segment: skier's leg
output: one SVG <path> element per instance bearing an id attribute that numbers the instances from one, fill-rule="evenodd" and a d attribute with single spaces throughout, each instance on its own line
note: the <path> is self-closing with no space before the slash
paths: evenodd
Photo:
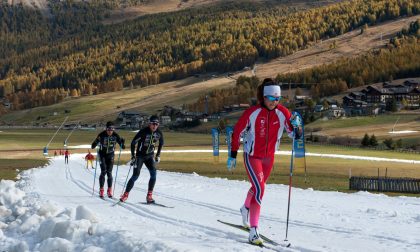
<path id="1" fill-rule="evenodd" d="M 251 201 L 254 196 L 254 194 L 253 187 L 251 187 L 248 191 L 246 198 L 244 203 L 245 207 L 249 209 L 250 207 Z"/>
<path id="2" fill-rule="evenodd" d="M 266 158 L 262 159 L 262 165 L 264 176 L 264 184 L 267 181 L 271 173 L 273 166 L 274 161 L 274 157 L 270 158 Z"/>
<path id="3" fill-rule="evenodd" d="M 146 160 L 145 159 L 145 164 L 149 171 L 150 175 L 150 177 L 148 187 L 148 192 L 146 197 L 146 201 L 149 205 L 149 203 L 153 203 L 155 202 L 153 198 L 153 190 L 155 185 L 156 179 L 156 170 L 155 163 L 152 156 Z"/>
<path id="4" fill-rule="evenodd" d="M 244 157 L 245 165 L 248 176 L 252 186 L 251 190 L 255 193 L 254 194 L 250 201 L 250 227 L 258 227 L 260 212 L 261 204 L 265 188 L 265 180 L 262 165 L 261 159 L 253 158 L 248 155 L 245 152 Z"/>
<path id="5" fill-rule="evenodd" d="M 108 188 L 112 188 L 112 184 L 113 180 L 112 173 L 114 161 L 114 157 L 113 156 L 109 158 L 108 157 L 107 162 L 106 168 L 107 182 Z"/>
<path id="6" fill-rule="evenodd" d="M 137 157 L 136 162 L 135 168 L 133 170 L 133 174 L 129 181 L 128 181 L 125 192 L 130 192 L 134 185 L 134 183 L 139 177 L 141 168 L 143 164 L 143 159 L 139 157 Z"/>
<path id="7" fill-rule="evenodd" d="M 101 172 L 99 178 L 99 182 L 100 188 L 103 188 L 104 187 L 106 171 L 106 166 L 105 159 L 106 158 L 102 157 L 100 159 L 100 164 Z"/>
<path id="8" fill-rule="evenodd" d="M 157 175 L 154 159 L 153 161 L 153 156 L 152 158 L 145 160 L 145 164 L 149 171 L 150 175 L 149 183 L 148 186 L 148 190 L 149 192 L 153 191 L 156 181 L 156 173 Z"/>

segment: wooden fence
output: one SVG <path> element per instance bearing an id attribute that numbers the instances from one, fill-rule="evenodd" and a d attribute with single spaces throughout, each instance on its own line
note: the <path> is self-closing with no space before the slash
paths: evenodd
<path id="1" fill-rule="evenodd" d="M 368 191 L 389 192 L 394 192 L 415 193 L 420 193 L 420 179 L 406 178 L 397 178 L 375 177 L 350 177 L 349 182 L 349 190 L 364 190 Z"/>

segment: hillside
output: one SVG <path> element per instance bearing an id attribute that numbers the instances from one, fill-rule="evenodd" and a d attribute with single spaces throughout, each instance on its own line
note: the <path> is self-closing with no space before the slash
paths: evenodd
<path id="1" fill-rule="evenodd" d="M 134 109 L 151 113 L 166 105 L 177 106 L 194 101 L 198 96 L 216 88 L 231 87 L 235 85 L 235 78 L 241 75 L 252 75 L 252 70 L 235 72 L 230 78 L 226 74 L 216 77 L 209 75 L 203 75 L 199 78 L 192 77 L 182 80 L 152 86 L 142 89 L 127 89 L 122 91 L 86 97 L 75 98 L 60 104 L 35 108 L 33 109 L 14 112 L 0 117 L 1 123 L 27 124 L 51 122 L 56 123 L 61 122 L 64 116 L 62 112 L 66 109 L 71 110 L 70 120 L 78 120 L 86 122 L 94 122 L 116 117 L 118 112 L 129 109 Z M 277 74 L 320 65 L 328 62 L 332 62 L 341 57 L 351 57 L 360 54 L 365 51 L 382 47 L 391 36 L 411 22 L 419 18 L 420 16 L 415 16 L 370 27 L 366 33 L 360 36 L 356 31 L 317 43 L 309 48 L 287 56 L 265 63 L 257 63 L 256 74 L 258 78 L 273 77 Z M 326 48 L 336 40 L 336 48 L 332 50 Z M 45 116 L 43 120 L 35 120 L 39 116 Z M 59 116 L 53 117 L 53 112 L 59 112 Z M 285 90 L 283 94 L 287 95 L 289 90 Z M 383 38 L 380 42 L 381 33 Z"/>
<path id="2" fill-rule="evenodd" d="M 210 5 L 216 5 L 219 3 L 227 2 L 227 1 L 220 0 L 150 0 L 143 3 L 132 6 L 123 7 L 111 10 L 110 16 L 106 18 L 103 22 L 105 24 L 114 24 L 122 22 L 127 20 L 131 20 L 144 15 L 177 11 L 190 8 L 206 8 Z M 285 5 L 292 6 L 311 7 L 320 6 L 336 2 L 340 2 L 343 0 L 332 0 L 318 1 L 304 0 L 292 1 L 282 0 L 278 1 L 272 0 L 259 0 L 255 1 L 243 0 L 235 0 L 235 2 L 250 2 L 250 4 L 255 3 L 284 3 Z"/>
<path id="3" fill-rule="evenodd" d="M 120 0 L 115 2 L 114 8 L 110 8 L 108 16 L 104 19 L 102 23 L 107 24 L 114 24 L 137 18 L 141 16 L 152 14 L 178 11 L 190 8 L 205 8 L 209 5 L 215 5 L 224 1 L 221 0 L 138 0 L 130 1 Z M 290 6 L 305 6 L 309 7 L 320 6 L 331 3 L 343 1 L 341 0 L 325 0 L 321 1 L 305 0 L 292 1 L 284 0 L 279 1 L 273 0 L 258 0 L 252 2 L 267 3 L 277 3 L 282 2 Z M 7 0 L 8 5 L 15 5 L 22 4 L 26 6 L 39 9 L 46 15 L 50 14 L 50 9 L 48 5 L 49 0 Z M 250 0 L 236 0 L 236 2 L 251 2 Z M 102 2 L 100 0 L 95 1 L 98 2 Z M 84 0 L 88 2 L 91 0 Z"/>
<path id="4" fill-rule="evenodd" d="M 199 96 L 214 89 L 233 86 L 235 82 L 228 78 L 210 79 L 207 77 L 199 78 L 191 77 L 183 80 L 170 82 L 166 83 L 139 89 L 128 89 L 121 91 L 71 99 L 61 103 L 48 106 L 39 107 L 27 110 L 17 111 L 1 116 L 0 121 L 4 124 L 27 124 L 31 125 L 36 124 L 60 124 L 65 116 L 69 116 L 69 121 L 87 123 L 104 122 L 108 120 L 114 120 L 118 113 L 125 110 L 137 110 L 150 114 L 154 113 L 165 105 L 178 106 L 194 101 Z M 65 110 L 70 110 L 70 113 L 64 114 Z M 54 116 L 54 111 L 59 114 Z M 41 116 L 41 120 L 36 119 Z"/>
<path id="5" fill-rule="evenodd" d="M 371 50 L 384 47 L 389 41 L 389 39 L 413 22 L 420 18 L 420 14 L 415 16 L 408 17 L 369 27 L 367 31 L 360 35 L 360 29 L 349 32 L 335 38 L 328 39 L 315 43 L 308 48 L 294 53 L 288 56 L 278 58 L 268 62 L 257 62 L 254 71 L 250 70 L 242 73 L 248 76 L 252 76 L 253 72 L 261 79 L 268 77 L 274 77 L 278 74 L 293 72 L 297 72 L 301 70 L 310 68 L 324 64 L 331 63 L 343 57 L 353 57 L 362 54 Z M 331 48 L 332 43 L 335 43 L 335 47 Z"/>
<path id="6" fill-rule="evenodd" d="M 258 3 L 248 5 L 244 2 L 228 2 L 203 8 L 151 15 L 126 22 L 122 25 L 118 24 L 105 26 L 99 23 L 107 17 L 106 6 L 89 5 L 84 2 L 55 2 L 52 9 L 51 24 L 39 14 L 31 17 L 30 12 L 19 7 L 9 9 L 3 7 L 0 11 L 6 15 L 1 19 L 3 31 L 10 36 L 0 39 L 3 45 L 0 49 L 0 97 L 6 97 L 13 105 L 13 109 L 18 110 L 48 105 L 61 102 L 69 95 L 75 97 L 115 91 L 136 86 L 143 87 L 180 79 L 198 74 L 214 72 L 223 73 L 240 70 L 266 60 L 287 56 L 309 47 L 314 43 L 369 25 L 420 13 L 420 3 L 416 3 L 412 0 L 372 1 L 356 0 L 310 9 L 299 6 L 289 6 L 280 1 L 272 4 Z M 21 16 L 32 18 L 22 20 Z"/>

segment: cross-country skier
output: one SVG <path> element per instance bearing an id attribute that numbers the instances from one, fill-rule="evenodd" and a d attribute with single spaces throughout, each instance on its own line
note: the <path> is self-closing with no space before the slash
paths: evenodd
<path id="1" fill-rule="evenodd" d="M 101 172 L 99 178 L 99 184 L 100 186 L 99 195 L 102 199 L 104 196 L 104 192 L 105 174 L 107 177 L 107 186 L 108 184 L 107 193 L 108 197 L 112 198 L 112 183 L 113 179 L 112 176 L 112 172 L 114 161 L 114 151 L 117 143 L 121 146 L 119 147 L 125 150 L 124 139 L 119 136 L 114 130 L 115 130 L 114 124 L 110 121 L 106 123 L 106 130 L 102 131 L 97 137 L 92 144 L 91 148 L 94 149 L 99 145 L 98 157 L 97 157 L 100 164 Z"/>
<path id="2" fill-rule="evenodd" d="M 85 157 L 86 162 L 87 164 L 86 168 L 89 169 L 89 164 L 90 164 L 92 169 L 94 168 L 93 165 L 93 160 L 95 160 L 95 157 L 91 154 L 90 150 L 88 150 L 88 154 Z"/>
<path id="3" fill-rule="evenodd" d="M 68 164 L 69 160 L 68 161 L 70 153 L 68 149 L 66 149 L 64 153 L 65 159 L 65 164 Z"/>
<path id="4" fill-rule="evenodd" d="M 240 209 L 244 226 L 250 227 L 249 242 L 260 246 L 263 242 L 259 235 L 258 229 L 260 210 L 266 182 L 269 177 L 273 167 L 275 150 L 278 149 L 284 128 L 289 136 L 293 137 L 294 126 L 298 127 L 295 136 L 297 139 L 301 133 L 301 128 L 296 119 L 291 118 L 291 114 L 288 109 L 278 103 L 281 98 L 281 90 L 279 85 L 271 79 L 267 77 L 258 88 L 257 93 L 259 104 L 251 107 L 244 112 L 236 124 L 233 131 L 231 153 L 227 161 L 227 166 L 228 170 L 234 169 L 236 165 L 236 158 L 240 143 L 240 137 L 244 132 L 244 165 L 251 183 L 251 187 L 248 191 L 244 204 Z"/>
<path id="5" fill-rule="evenodd" d="M 160 155 L 164 142 L 163 136 L 162 132 L 158 129 L 159 125 L 159 120 L 157 116 L 154 115 L 149 118 L 149 122 L 148 126 L 140 130 L 135 136 L 131 143 L 131 151 L 132 159 L 131 164 L 134 167 L 132 176 L 128 182 L 125 191 L 119 200 L 123 202 L 127 200 L 129 193 L 133 187 L 135 182 L 139 177 L 141 169 L 144 163 L 149 170 L 150 176 L 148 187 L 148 191 L 146 199 L 147 203 L 155 203 L 152 195 L 156 180 L 156 169 L 155 164 L 160 162 Z M 158 141 L 158 146 L 157 151 L 155 156 L 154 151 Z"/>

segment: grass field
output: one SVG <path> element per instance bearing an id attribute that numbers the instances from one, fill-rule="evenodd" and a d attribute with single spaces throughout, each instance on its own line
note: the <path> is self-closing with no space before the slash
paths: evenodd
<path id="1" fill-rule="evenodd" d="M 388 177 L 405 177 L 420 178 L 420 172 L 418 165 L 392 162 L 381 162 L 354 160 L 327 158 L 308 156 L 306 160 L 307 171 L 305 180 L 304 164 L 302 159 L 296 161 L 293 180 L 293 185 L 302 188 L 313 188 L 319 190 L 329 190 L 348 191 L 348 179 L 350 170 L 352 175 L 361 176 L 377 176 L 379 171 L 380 175 L 384 176 L 386 171 Z M 42 166 L 48 162 L 42 154 L 42 149 L 50 139 L 55 131 L 46 129 L 4 130 L 0 134 L 0 179 L 14 179 L 17 173 L 15 169 L 22 169 Z M 159 170 L 188 173 L 194 172 L 203 176 L 214 177 L 224 177 L 230 179 L 248 180 L 247 179 L 241 156 L 239 154 L 237 168 L 232 172 L 228 172 L 225 163 L 227 157 L 226 153 L 222 153 L 217 163 L 211 153 L 165 153 L 161 154 L 162 160 L 159 166 Z M 420 160 L 420 155 L 416 154 L 384 151 L 369 150 L 336 146 L 328 146 L 306 145 L 307 152 L 340 154 L 403 159 Z M 164 150 L 199 149 L 211 149 L 211 135 L 201 134 L 164 132 L 165 138 L 165 145 Z M 288 184 L 289 176 L 290 156 L 277 155 L 273 171 L 268 183 L 275 183 Z M 100 131 L 75 131 L 68 140 L 68 145 L 73 146 L 90 144 Z M 71 131 L 60 131 L 49 147 L 49 152 L 52 156 L 55 149 L 63 149 L 63 143 Z M 136 132 L 129 131 L 117 131 L 120 135 L 127 139 L 127 146 Z M 284 141 L 280 150 L 291 150 L 290 141 Z M 127 163 L 130 158 L 130 154 L 122 154 L 120 163 Z M 87 149 L 72 149 L 71 152 L 87 153 Z M 222 144 L 221 149 L 227 149 Z"/>
<path id="2" fill-rule="evenodd" d="M 420 139 L 420 114 L 417 110 L 411 113 L 402 112 L 400 113 L 386 114 L 375 116 L 373 116 L 342 118 L 335 120 L 318 120 L 310 124 L 306 128 L 307 132 L 313 131 L 317 134 L 328 136 L 348 136 L 361 139 L 364 135 L 366 133 L 370 135 L 374 134 L 379 139 L 391 138 L 396 139 L 400 138 L 407 142 L 407 144 L 413 141 Z M 412 133 L 404 134 L 392 134 L 392 128 L 395 131 L 402 131 L 406 130 L 417 131 Z"/>

